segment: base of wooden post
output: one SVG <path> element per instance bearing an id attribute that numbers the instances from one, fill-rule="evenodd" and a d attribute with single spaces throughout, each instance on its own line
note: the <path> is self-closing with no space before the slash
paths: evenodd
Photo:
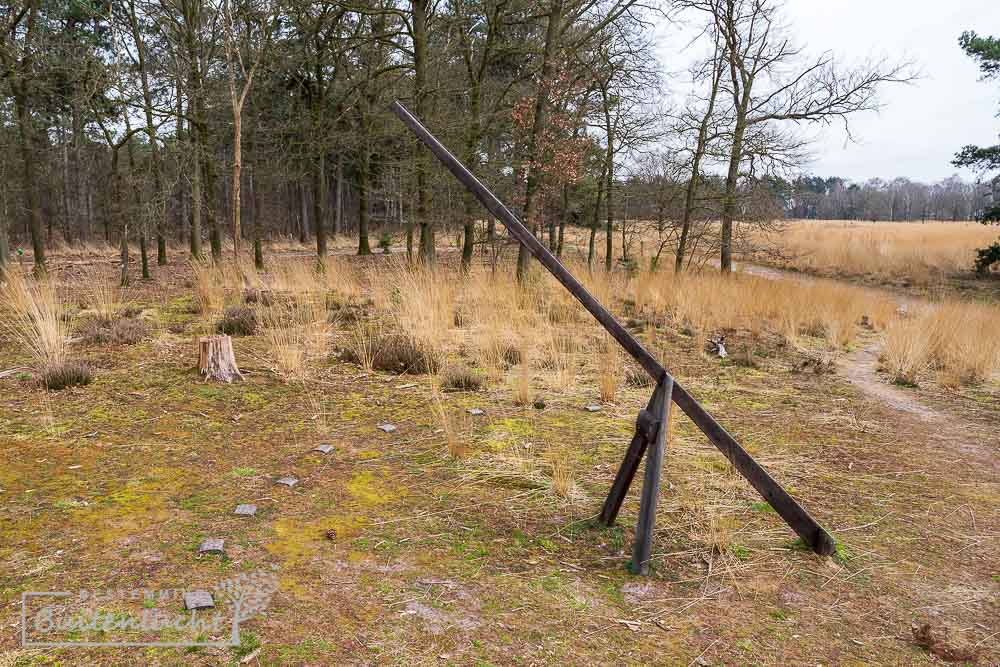
<path id="1" fill-rule="evenodd" d="M 649 562 L 652 552 L 656 508 L 660 491 L 661 474 L 670 425 L 670 416 L 673 388 L 673 380 L 668 376 L 660 381 L 655 397 L 654 414 L 659 423 L 656 433 L 647 451 L 644 481 L 637 524 L 631 567 L 632 572 L 644 575 L 649 574 Z"/>
<path id="2" fill-rule="evenodd" d="M 232 345 L 232 338 L 227 335 L 204 336 L 199 339 L 199 372 L 208 380 L 220 381 L 228 383 L 245 381 L 237 365 Z"/>

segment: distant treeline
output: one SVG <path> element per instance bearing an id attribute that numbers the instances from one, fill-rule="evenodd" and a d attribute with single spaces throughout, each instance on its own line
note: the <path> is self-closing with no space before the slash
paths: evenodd
<path id="1" fill-rule="evenodd" d="M 770 185 L 789 217 L 801 219 L 831 219 L 880 221 L 969 220 L 980 215 L 983 202 L 977 191 L 977 186 L 954 175 L 936 183 L 928 184 L 902 177 L 889 180 L 875 178 L 861 183 L 838 177 L 807 176 L 789 180 L 778 178 L 770 179 Z"/>

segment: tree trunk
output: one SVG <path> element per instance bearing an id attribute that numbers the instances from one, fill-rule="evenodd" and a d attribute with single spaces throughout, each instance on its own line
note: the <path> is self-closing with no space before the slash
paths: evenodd
<path id="1" fill-rule="evenodd" d="M 613 225 L 614 221 L 613 198 L 614 174 L 614 151 L 613 147 L 614 129 L 611 122 L 609 103 L 605 89 L 604 94 L 604 111 L 606 123 L 605 128 L 607 135 L 607 143 L 604 172 L 606 177 L 605 193 L 606 203 L 606 229 L 605 268 L 609 273 L 612 269 L 613 259 Z"/>
<path id="2" fill-rule="evenodd" d="M 564 245 L 564 235 L 569 216 L 569 184 L 564 184 L 562 190 L 562 214 L 559 223 L 557 242 L 555 252 L 557 257 L 562 257 Z"/>
<path id="3" fill-rule="evenodd" d="M 427 20 L 428 16 L 429 0 L 411 0 L 414 62 L 415 105 L 417 117 L 426 119 L 428 93 L 427 89 L 428 45 Z M 414 157 L 414 166 L 416 174 L 417 200 L 416 218 L 420 227 L 419 256 L 421 261 L 429 265 L 435 261 L 435 230 L 433 221 L 429 218 L 429 193 L 427 180 L 425 151 L 422 146 L 414 142 L 417 153 Z"/>
<path id="4" fill-rule="evenodd" d="M 0 281 L 6 280 L 6 273 L 10 264 L 10 255 L 8 229 L 7 200 L 6 191 L 0 190 L 0 196 L 3 202 L 3 208 L 0 212 Z"/>
<path id="5" fill-rule="evenodd" d="M 334 236 L 340 235 L 343 231 L 343 158 L 342 153 L 338 152 L 336 168 L 335 208 L 334 217 Z"/>
<path id="6" fill-rule="evenodd" d="M 253 155 L 254 162 L 251 166 L 249 184 L 251 192 L 253 228 L 253 241 L 254 263 L 256 269 L 260 270 L 264 270 L 264 263 L 262 250 L 261 227 L 260 221 L 261 201 L 259 186 L 256 179 L 257 167 L 257 156 Z"/>
<path id="7" fill-rule="evenodd" d="M 228 383 L 245 381 L 238 367 L 232 345 L 232 338 L 227 335 L 206 336 L 199 339 L 199 372 L 208 380 L 220 381 Z"/>
<path id="8" fill-rule="evenodd" d="M 148 69 L 146 65 L 146 48 L 135 10 L 135 1 L 131 0 L 129 4 L 129 19 L 133 41 L 135 45 L 143 99 L 147 134 L 150 144 L 153 185 L 153 205 L 151 209 L 156 217 L 155 225 L 157 242 L 157 263 L 161 266 L 167 264 L 166 243 L 164 229 L 165 208 L 161 161 L 157 139 L 156 127 L 153 120 L 153 99 L 150 91 Z M 144 261 L 144 279 L 149 276 Z M 145 239 L 145 231 L 140 238 Z"/>
<path id="9" fill-rule="evenodd" d="M 742 157 L 742 147 L 745 128 L 742 119 L 738 119 L 733 138 L 733 143 L 731 149 L 729 167 L 726 182 L 724 202 L 721 218 L 721 249 L 720 266 L 722 274 L 730 274 L 732 270 L 732 249 L 733 227 L 738 205 L 737 194 L 739 167 Z"/>
<path id="10" fill-rule="evenodd" d="M 201 178 L 202 174 L 201 161 L 201 148 L 197 133 L 189 123 L 187 136 L 189 140 L 192 165 L 190 170 L 191 188 L 191 225 L 190 246 L 192 258 L 200 261 L 202 257 L 202 210 L 203 199 L 201 189 Z M 189 96 L 188 105 L 188 113 L 191 114 L 196 109 Z"/>
<path id="11" fill-rule="evenodd" d="M 62 144 L 62 175 L 63 179 L 62 198 L 64 213 L 64 225 L 63 234 L 64 238 L 67 243 L 72 243 L 73 237 L 72 225 L 71 224 L 72 208 L 71 200 L 73 195 L 71 186 L 70 171 L 69 143 L 64 135 L 64 130 L 60 127 L 60 140 Z"/>
<path id="12" fill-rule="evenodd" d="M 367 136 L 363 140 L 364 144 L 360 152 L 358 206 L 359 204 L 359 238 L 358 255 L 372 255 L 369 240 L 369 198 L 370 176 L 370 153 L 367 144 Z"/>
<path id="13" fill-rule="evenodd" d="M 22 87 L 28 84 L 22 83 L 14 96 L 21 141 L 24 191 L 28 217 L 28 225 L 34 253 L 35 272 L 40 275 L 45 273 L 46 265 L 41 205 L 38 187 L 39 183 L 37 176 L 35 142 L 28 96 Z"/>
<path id="14" fill-rule="evenodd" d="M 299 226 L 298 230 L 300 243 L 304 245 L 307 243 L 309 235 L 308 226 L 308 216 L 307 212 L 308 202 L 304 184 L 299 183 L 296 189 L 299 206 L 298 217 Z"/>
<path id="15" fill-rule="evenodd" d="M 600 213 L 603 197 L 603 192 L 605 181 L 605 176 L 604 169 L 607 167 L 602 167 L 602 171 L 598 183 L 597 193 L 590 229 L 588 257 L 588 267 L 592 269 L 596 254 L 596 234 L 600 224 Z"/>
<path id="16" fill-rule="evenodd" d="M 210 155 L 206 155 L 203 161 L 204 173 L 205 209 L 209 224 L 211 249 L 213 260 L 217 263 L 222 262 L 222 235 L 217 208 L 216 191 L 216 178 L 214 161 Z M 208 138 L 207 125 L 202 123 L 200 127 L 202 136 L 201 143 L 203 147 L 209 145 Z"/>
<path id="17" fill-rule="evenodd" d="M 85 139 L 83 129 L 82 112 L 78 101 L 74 100 L 71 107 L 72 121 L 72 142 L 73 146 L 72 155 L 73 166 L 72 171 L 72 184 L 74 205 L 77 209 L 76 214 L 78 218 L 76 237 L 81 241 L 88 241 L 92 224 L 86 200 L 84 170 L 82 152 Z"/>
<path id="18" fill-rule="evenodd" d="M 141 231 L 139 237 L 140 249 L 141 263 L 142 279 L 147 281 L 151 279 L 148 260 L 147 240 L 145 231 Z"/>
<path id="19" fill-rule="evenodd" d="M 241 223 L 242 148 L 242 110 L 235 104 L 233 111 L 234 119 L 234 159 L 232 181 L 232 208 L 233 228 L 234 260 L 239 261 L 242 232 Z"/>
<path id="20" fill-rule="evenodd" d="M 311 173 L 313 222 L 317 245 L 317 254 L 321 262 L 325 261 L 328 251 L 325 220 L 324 221 L 325 211 L 324 203 L 325 195 L 324 191 L 325 179 L 325 153 L 321 150 L 313 161 Z"/>
<path id="21" fill-rule="evenodd" d="M 545 43 L 540 76 L 534 110 L 533 126 L 529 138 L 527 153 L 529 165 L 525 188 L 524 224 L 537 236 L 538 228 L 536 217 L 536 195 L 541 183 L 541 176 L 536 166 L 540 156 L 539 151 L 542 134 L 546 128 L 549 91 L 554 72 L 564 8 L 563 0 L 553 0 L 551 11 L 548 17 Z M 517 263 L 517 278 L 522 281 L 526 276 L 529 254 L 524 246 L 520 244 Z"/>

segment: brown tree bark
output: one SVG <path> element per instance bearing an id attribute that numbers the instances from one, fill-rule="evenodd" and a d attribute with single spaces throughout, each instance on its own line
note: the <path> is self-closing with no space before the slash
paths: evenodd
<path id="1" fill-rule="evenodd" d="M 23 185 L 28 217 L 28 225 L 34 256 L 35 273 L 40 275 L 45 273 L 46 265 L 42 215 L 36 161 L 37 152 L 35 147 L 34 130 L 31 117 L 30 100 L 26 82 L 20 82 L 14 95 L 16 112 L 21 142 Z"/>
<path id="2" fill-rule="evenodd" d="M 427 84 L 428 54 L 428 33 L 427 24 L 430 5 L 429 0 L 411 0 L 412 29 L 414 60 L 415 107 L 418 118 L 427 118 L 428 97 Z M 429 265 L 435 262 L 435 225 L 430 218 L 429 194 L 425 150 L 415 143 L 416 154 L 414 167 L 416 176 L 417 192 L 417 204 L 416 217 L 420 228 L 419 257 L 422 262 Z"/>
<path id="3" fill-rule="evenodd" d="M 541 175 L 535 165 L 541 157 L 540 152 L 541 137 L 546 127 L 550 87 L 555 68 L 555 63 L 560 41 L 564 8 L 564 0 L 552 0 L 548 17 L 540 78 L 536 94 L 533 123 L 528 142 L 527 155 L 529 165 L 525 188 L 524 224 L 537 236 L 538 232 L 538 223 L 536 219 L 537 193 L 541 184 Z M 525 278 L 530 255 L 522 244 L 518 250 L 517 276 L 520 281 Z"/>

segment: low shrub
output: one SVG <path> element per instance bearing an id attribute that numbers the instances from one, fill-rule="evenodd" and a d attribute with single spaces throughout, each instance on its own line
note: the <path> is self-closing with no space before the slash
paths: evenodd
<path id="1" fill-rule="evenodd" d="M 389 372 L 419 374 L 436 373 L 440 366 L 439 353 L 430 346 L 422 343 L 409 335 L 397 333 L 391 333 L 378 339 L 375 345 L 372 365 L 374 369 Z"/>
<path id="2" fill-rule="evenodd" d="M 630 363 L 625 367 L 624 376 L 626 385 L 635 388 L 646 388 L 654 386 L 654 382 L 648 373 L 641 367 L 634 363 Z"/>
<path id="3" fill-rule="evenodd" d="M 446 391 L 475 391 L 480 389 L 484 383 L 479 373 L 462 364 L 454 364 L 444 368 L 441 374 L 441 386 Z"/>
<path id="4" fill-rule="evenodd" d="M 232 336 L 248 336 L 252 335 L 256 332 L 258 324 L 257 316 L 255 310 L 247 306 L 233 306 L 225 309 L 224 313 L 216 325 L 216 332 L 220 334 L 224 334 Z"/>
<path id="5" fill-rule="evenodd" d="M 40 376 L 41 382 L 46 389 L 56 391 L 69 387 L 86 385 L 90 383 L 93 375 L 91 367 L 87 362 L 79 360 L 71 360 L 52 363 L 42 368 Z"/>
<path id="6" fill-rule="evenodd" d="M 140 342 L 149 335 L 149 327 L 144 321 L 133 318 L 118 318 L 110 319 L 98 317 L 85 320 L 80 328 L 81 339 L 84 343 L 98 345 L 131 345 Z"/>

